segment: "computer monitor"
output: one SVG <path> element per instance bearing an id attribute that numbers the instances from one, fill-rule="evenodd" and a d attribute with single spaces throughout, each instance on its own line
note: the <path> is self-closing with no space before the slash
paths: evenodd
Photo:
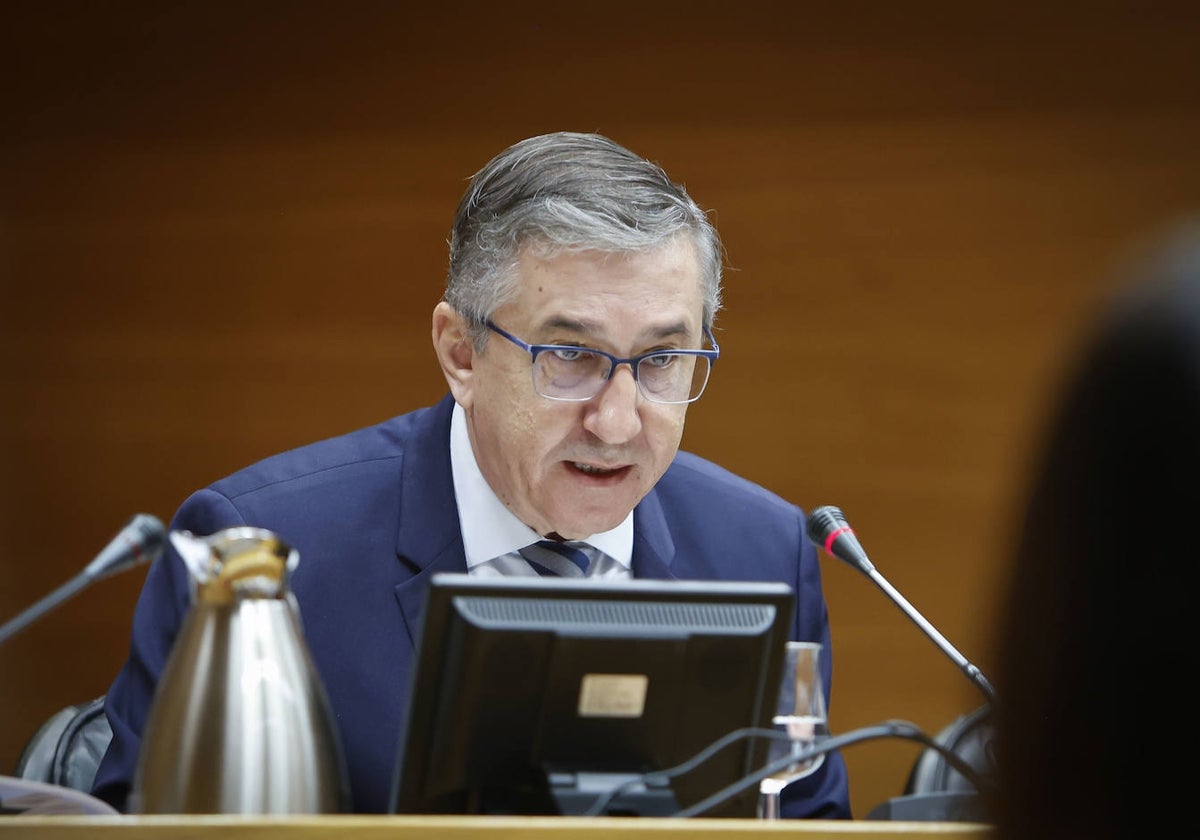
<path id="1" fill-rule="evenodd" d="M 391 807 L 394 813 L 517 814 L 585 814 L 603 793 L 644 773 L 675 767 L 737 728 L 771 725 L 793 609 L 793 590 L 785 583 L 541 578 L 489 578 L 458 574 L 437 574 L 428 589 Z M 668 816 L 725 788 L 763 765 L 766 753 L 763 739 L 740 739 L 668 785 L 633 785 L 598 813 L 627 816 Z M 757 803 L 757 786 L 752 786 L 702 815 L 753 817 Z"/>

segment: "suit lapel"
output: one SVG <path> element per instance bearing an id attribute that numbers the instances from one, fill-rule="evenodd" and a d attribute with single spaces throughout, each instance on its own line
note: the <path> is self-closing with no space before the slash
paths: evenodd
<path id="1" fill-rule="evenodd" d="M 677 579 L 671 568 L 675 554 L 675 547 L 657 491 L 652 489 L 634 510 L 634 539 L 632 559 L 633 578 L 662 579 Z"/>
<path id="2" fill-rule="evenodd" d="M 405 443 L 396 549 L 398 562 L 407 567 L 408 575 L 394 590 L 411 639 L 416 639 L 430 576 L 439 572 L 466 573 L 467 569 L 454 492 L 449 447 L 450 418 L 454 403 L 452 397 L 448 396 L 415 419 L 412 431 Z"/>

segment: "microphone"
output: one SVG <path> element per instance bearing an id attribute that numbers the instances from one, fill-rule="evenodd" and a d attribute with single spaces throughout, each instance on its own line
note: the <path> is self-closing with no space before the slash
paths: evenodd
<path id="1" fill-rule="evenodd" d="M 156 559 L 162 552 L 166 535 L 165 529 L 160 519 L 148 514 L 136 514 L 113 539 L 81 572 L 54 591 L 0 627 L 0 644 L 44 615 L 98 580 Z"/>
<path id="2" fill-rule="evenodd" d="M 990 681 L 956 649 L 876 570 L 841 510 L 833 506 L 822 506 L 809 513 L 807 532 L 809 539 L 828 554 L 843 561 L 867 575 L 966 675 L 984 694 L 990 703 L 995 704 L 997 695 Z"/>

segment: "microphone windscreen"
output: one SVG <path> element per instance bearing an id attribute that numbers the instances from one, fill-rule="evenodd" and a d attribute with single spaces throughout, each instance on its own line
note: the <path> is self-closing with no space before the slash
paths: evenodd
<path id="1" fill-rule="evenodd" d="M 836 531 L 848 526 L 843 513 L 838 507 L 827 505 L 816 508 L 809 513 L 807 524 L 807 533 L 810 540 L 820 547 L 824 548 L 827 538 Z"/>
<path id="2" fill-rule="evenodd" d="M 821 506 L 810 512 L 806 529 L 810 540 L 828 554 L 853 566 L 861 571 L 869 573 L 874 568 L 841 510 L 834 506 Z"/>

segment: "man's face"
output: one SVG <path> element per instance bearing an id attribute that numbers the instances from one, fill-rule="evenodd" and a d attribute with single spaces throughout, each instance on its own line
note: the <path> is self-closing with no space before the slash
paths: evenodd
<path id="1" fill-rule="evenodd" d="M 465 408 L 476 459 L 490 486 L 513 513 L 537 532 L 576 540 L 617 526 L 669 467 L 681 441 L 687 405 L 652 404 L 640 394 L 628 364 L 618 367 L 597 397 L 585 402 L 557 402 L 538 395 L 533 389 L 530 353 L 493 333 L 483 353 L 474 355 L 470 384 L 457 396 Z M 697 348 L 702 346 L 702 285 L 693 244 L 683 238 L 654 250 L 621 256 L 587 250 L 540 257 L 526 249 L 518 261 L 519 294 L 492 315 L 494 324 L 530 344 L 574 344 L 626 357 L 661 348 Z"/>

